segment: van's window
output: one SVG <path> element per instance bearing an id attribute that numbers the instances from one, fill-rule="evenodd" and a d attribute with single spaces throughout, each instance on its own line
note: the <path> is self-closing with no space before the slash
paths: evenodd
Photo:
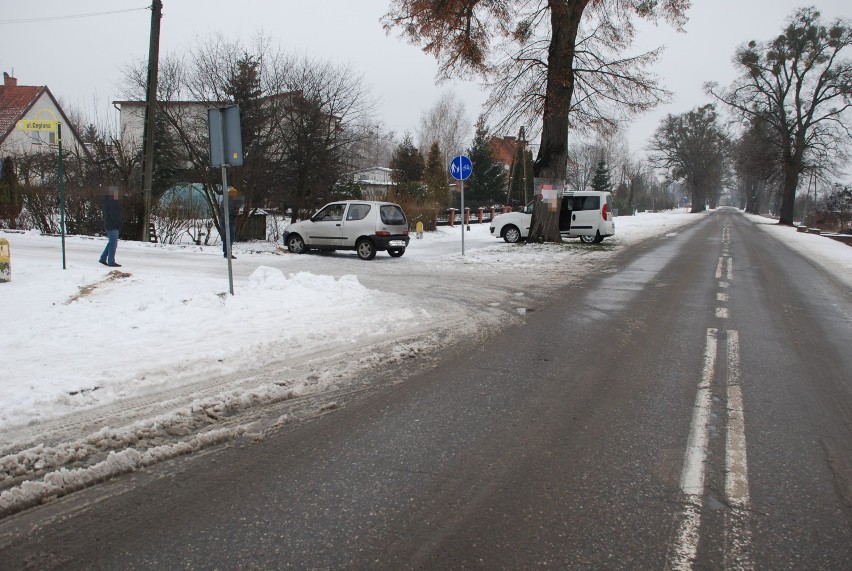
<path id="1" fill-rule="evenodd" d="M 362 220 L 366 217 L 372 207 L 368 204 L 351 204 L 347 213 L 346 218 L 347 221 L 353 221 Z"/>
<path id="2" fill-rule="evenodd" d="M 573 211 L 588 210 L 600 210 L 600 196 L 575 196 L 573 199 Z"/>
<path id="3" fill-rule="evenodd" d="M 389 225 L 405 225 L 407 222 L 404 214 L 401 208 L 397 205 L 388 204 L 380 206 L 380 214 L 382 223 Z"/>
<path id="4" fill-rule="evenodd" d="M 316 214 L 312 219 L 315 221 L 339 221 L 343 220 L 343 215 L 346 204 L 330 204 L 325 207 Z"/>

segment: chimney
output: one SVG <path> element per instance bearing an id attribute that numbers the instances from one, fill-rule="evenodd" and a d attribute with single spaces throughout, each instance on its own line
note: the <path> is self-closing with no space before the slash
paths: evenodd
<path id="1" fill-rule="evenodd" d="M 3 72 L 4 84 L 5 87 L 17 87 L 17 78 L 10 76 L 7 72 Z"/>

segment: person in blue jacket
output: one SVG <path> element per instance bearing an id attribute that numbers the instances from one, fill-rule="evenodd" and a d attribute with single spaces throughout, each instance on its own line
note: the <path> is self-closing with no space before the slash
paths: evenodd
<path id="1" fill-rule="evenodd" d="M 104 265 L 111 267 L 122 267 L 115 261 L 115 257 L 122 220 L 121 212 L 118 200 L 119 194 L 117 189 L 112 188 L 103 194 L 102 204 L 104 227 L 108 241 L 106 246 L 100 257 L 99 262 Z"/>

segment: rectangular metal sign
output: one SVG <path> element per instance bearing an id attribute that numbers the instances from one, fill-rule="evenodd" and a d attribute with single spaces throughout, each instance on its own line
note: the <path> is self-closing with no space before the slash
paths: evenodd
<path id="1" fill-rule="evenodd" d="M 235 105 L 224 107 L 208 109 L 208 127 L 209 133 L 211 166 L 218 167 L 225 165 L 230 166 L 239 166 L 243 164 L 243 154 L 240 129 L 240 120 L 239 107 Z"/>

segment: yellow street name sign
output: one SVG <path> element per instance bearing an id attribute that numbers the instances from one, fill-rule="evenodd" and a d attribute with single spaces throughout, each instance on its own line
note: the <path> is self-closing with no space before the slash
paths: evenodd
<path id="1" fill-rule="evenodd" d="M 29 131 L 57 131 L 57 121 L 33 120 L 19 120 L 16 125 L 18 129 Z"/>

